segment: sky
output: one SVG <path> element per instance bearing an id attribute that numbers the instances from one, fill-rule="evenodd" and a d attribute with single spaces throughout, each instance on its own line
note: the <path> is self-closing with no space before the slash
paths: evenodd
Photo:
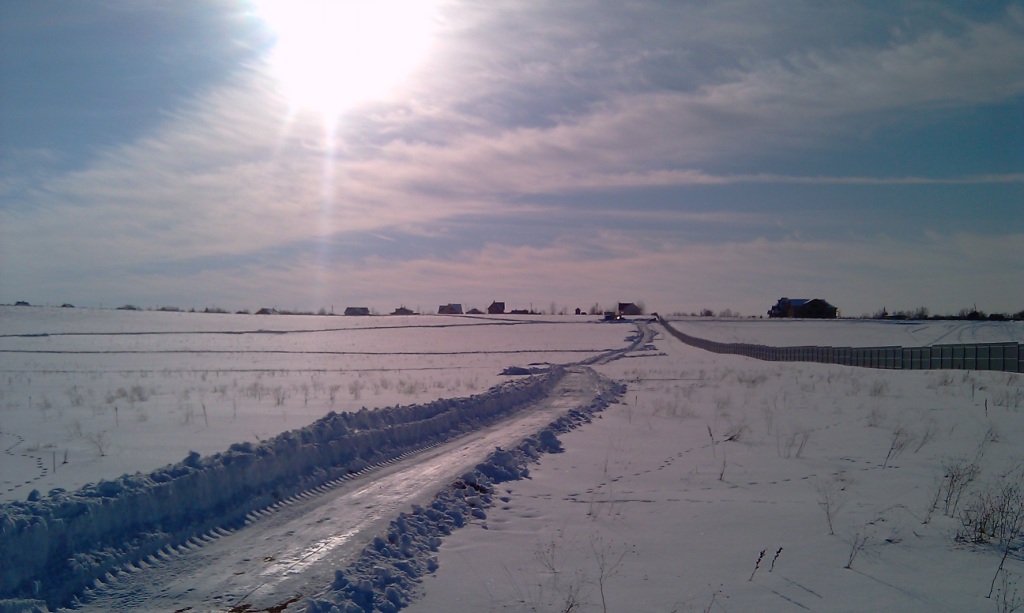
<path id="1" fill-rule="evenodd" d="M 362 305 L 385 314 L 402 305 L 428 313 L 451 301 L 483 309 L 494 299 L 512 308 L 572 309 L 634 301 L 660 313 L 724 310 L 760 316 L 781 297 L 826 299 L 848 316 L 925 307 L 938 314 L 967 308 L 1012 313 L 1024 310 L 1024 2 L 697 1 L 376 0 L 372 3 L 264 0 L 32 0 L 0 2 L 0 303 L 240 309 L 336 310 Z"/>

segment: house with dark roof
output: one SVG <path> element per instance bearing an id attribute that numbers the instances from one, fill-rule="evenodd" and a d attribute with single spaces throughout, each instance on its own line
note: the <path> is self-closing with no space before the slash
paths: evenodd
<path id="1" fill-rule="evenodd" d="M 400 306 L 393 311 L 390 315 L 415 315 L 414 311 L 403 306 Z"/>
<path id="2" fill-rule="evenodd" d="M 368 307 L 347 307 L 344 312 L 344 316 L 370 316 L 370 311 Z"/>
<path id="3" fill-rule="evenodd" d="M 505 314 L 505 303 L 501 302 L 493 301 L 491 305 L 487 309 L 487 314 Z"/>
<path id="4" fill-rule="evenodd" d="M 618 309 L 617 313 L 621 316 L 637 316 L 643 314 L 642 309 L 634 303 L 618 303 Z"/>
<path id="5" fill-rule="evenodd" d="M 800 318 L 833 319 L 838 317 L 838 308 L 819 298 L 811 299 L 791 299 L 783 296 L 768 312 L 769 318 Z"/>
<path id="6" fill-rule="evenodd" d="M 455 315 L 462 315 L 463 311 L 461 303 L 451 303 L 439 306 L 438 310 L 438 314 Z"/>

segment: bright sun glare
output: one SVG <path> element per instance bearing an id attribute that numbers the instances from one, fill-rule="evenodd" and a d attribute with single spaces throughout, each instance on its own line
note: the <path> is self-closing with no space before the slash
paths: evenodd
<path id="1" fill-rule="evenodd" d="M 276 42 L 269 59 L 272 70 L 293 109 L 318 112 L 327 118 L 333 118 L 355 104 L 385 96 L 420 63 L 426 52 L 433 34 L 434 2 L 427 0 L 256 0 L 259 14 L 276 33 Z"/>

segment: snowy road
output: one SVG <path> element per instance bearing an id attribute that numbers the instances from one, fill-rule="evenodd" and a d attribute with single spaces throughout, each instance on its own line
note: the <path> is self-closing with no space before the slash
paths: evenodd
<path id="1" fill-rule="evenodd" d="M 389 521 L 415 503 L 426 504 L 435 492 L 483 460 L 496 447 L 509 447 L 540 430 L 569 409 L 590 403 L 602 387 L 600 376 L 587 367 L 570 369 L 551 394 L 511 419 L 374 470 L 322 493 L 294 500 L 241 529 L 178 552 L 123 573 L 91 594 L 93 598 L 78 611 L 258 611 L 312 596 L 332 583 L 334 570 L 346 566 Z"/>

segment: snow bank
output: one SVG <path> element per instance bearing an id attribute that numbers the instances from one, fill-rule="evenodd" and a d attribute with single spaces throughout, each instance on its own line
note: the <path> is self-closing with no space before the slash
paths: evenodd
<path id="1" fill-rule="evenodd" d="M 203 458 L 193 451 L 183 461 L 146 474 L 138 473 L 85 486 L 74 492 L 57 489 L 44 496 L 34 490 L 27 501 L 0 505 L 0 557 L 6 561 L 0 569 L 0 610 L 22 610 L 27 599 L 42 599 L 50 606 L 73 604 L 77 594 L 108 573 L 217 528 L 241 525 L 248 514 L 303 492 L 420 448 L 434 445 L 502 418 L 547 395 L 566 372 L 554 367 L 548 373 L 498 385 L 482 394 L 421 404 L 339 414 L 332 412 L 305 428 L 286 432 L 261 443 L 235 443 L 227 451 Z"/>
<path id="2" fill-rule="evenodd" d="M 591 415 L 604 409 L 625 393 L 625 385 L 604 380 L 604 390 L 589 405 L 572 410 L 511 450 L 498 449 L 483 462 L 437 494 L 429 507 L 415 505 L 411 513 L 404 513 L 392 522 L 385 533 L 376 538 L 347 569 L 336 571 L 334 581 L 326 593 L 307 602 L 307 613 L 366 613 L 376 611 L 391 613 L 408 606 L 422 577 L 438 568 L 436 553 L 444 536 L 474 520 L 480 521 L 486 529 L 487 510 L 498 496 L 496 484 L 529 476 L 528 464 L 537 460 L 541 453 L 558 453 L 563 449 L 556 435 L 591 421 Z"/>

